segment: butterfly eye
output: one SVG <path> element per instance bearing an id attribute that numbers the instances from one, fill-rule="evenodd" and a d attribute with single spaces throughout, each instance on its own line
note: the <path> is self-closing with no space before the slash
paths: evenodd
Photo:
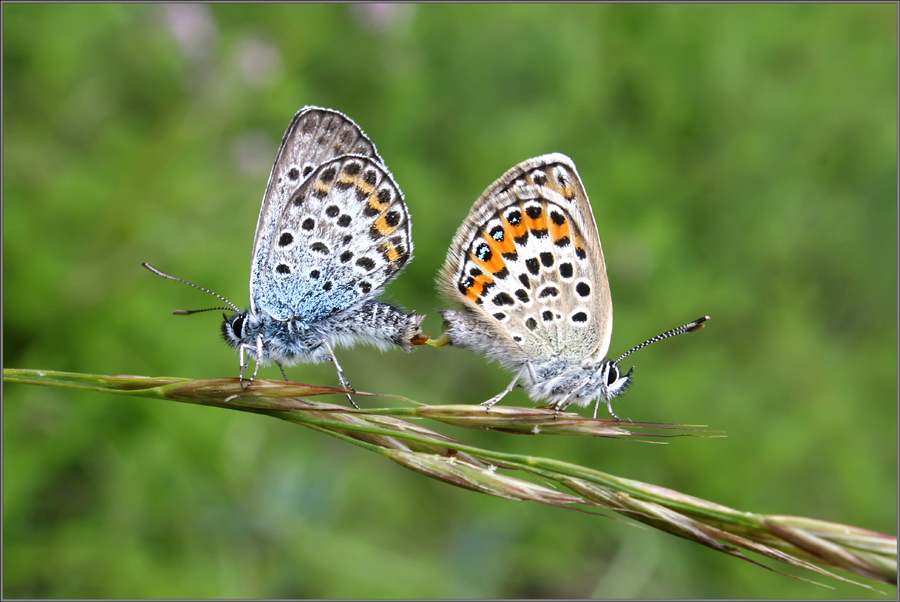
<path id="1" fill-rule="evenodd" d="M 615 364 L 611 364 L 607 377 L 607 393 L 610 398 L 620 395 L 628 389 L 632 378 L 633 366 L 627 374 L 622 375 L 618 368 Z"/>
<path id="2" fill-rule="evenodd" d="M 238 316 L 231 322 L 231 328 L 236 338 L 240 339 L 242 335 L 242 331 L 244 320 L 244 316 Z"/>
<path id="3" fill-rule="evenodd" d="M 607 384 L 608 386 L 612 385 L 619 379 L 620 375 L 618 368 L 614 365 L 610 365 L 610 368 L 607 377 Z"/>

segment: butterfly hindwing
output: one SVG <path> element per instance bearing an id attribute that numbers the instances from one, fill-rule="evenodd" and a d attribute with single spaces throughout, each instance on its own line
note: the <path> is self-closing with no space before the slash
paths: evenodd
<path id="1" fill-rule="evenodd" d="M 604 261 L 596 226 L 584 188 L 570 159 L 559 153 L 528 160 L 514 167 L 487 189 L 475 204 L 454 239 L 440 278 L 442 289 L 469 309 L 493 335 L 533 360 L 564 356 L 579 359 L 605 355 L 611 333 L 611 305 Z"/>
<path id="2" fill-rule="evenodd" d="M 262 290 L 257 266 L 268 263 L 266 255 L 273 244 L 271 238 L 275 228 L 276 221 L 280 219 L 288 202 L 299 187 L 319 165 L 343 155 L 354 154 L 368 157 L 380 165 L 384 165 L 373 144 L 359 127 L 350 119 L 337 111 L 315 107 L 305 107 L 296 114 L 285 133 L 269 178 L 260 211 L 254 242 L 254 255 L 252 260 L 250 285 L 251 309 L 256 310 L 257 298 Z"/>
<path id="3" fill-rule="evenodd" d="M 348 155 L 324 163 L 309 174 L 282 211 L 273 229 L 269 249 L 252 268 L 259 276 L 261 294 L 259 308 L 280 321 L 294 318 L 308 324 L 331 316 L 377 294 L 382 287 L 393 278 L 411 257 L 412 244 L 408 211 L 399 188 L 383 164 L 369 157 Z"/>

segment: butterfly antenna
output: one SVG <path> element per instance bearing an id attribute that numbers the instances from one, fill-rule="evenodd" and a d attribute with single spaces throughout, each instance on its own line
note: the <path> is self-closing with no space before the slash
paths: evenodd
<path id="1" fill-rule="evenodd" d="M 214 308 L 208 308 L 196 310 L 173 310 L 173 315 L 190 315 L 204 312 L 209 311 L 226 310 L 234 310 L 230 307 L 216 307 Z"/>
<path id="2" fill-rule="evenodd" d="M 638 350 L 651 344 L 662 340 L 668 338 L 682 334 L 695 331 L 704 327 L 703 322 L 707 321 L 711 317 L 705 316 L 690 323 L 658 335 L 636 346 L 628 351 L 616 360 L 615 359 L 614 366 L 626 357 Z"/>
<path id="3" fill-rule="evenodd" d="M 190 282 L 163 272 L 147 263 L 143 261 L 142 265 L 149 270 L 162 277 L 183 283 L 208 293 L 227 303 L 229 307 L 210 308 L 201 310 L 176 310 L 172 313 L 176 315 L 188 315 L 205 311 L 222 310 L 226 310 L 231 309 L 237 313 L 241 313 L 241 309 L 224 297 L 208 289 Z"/>

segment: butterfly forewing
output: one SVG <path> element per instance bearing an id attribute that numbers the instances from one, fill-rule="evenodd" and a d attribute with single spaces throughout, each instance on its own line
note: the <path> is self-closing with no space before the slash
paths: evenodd
<path id="1" fill-rule="evenodd" d="M 603 255 L 589 202 L 571 160 L 559 153 L 525 161 L 510 170 L 487 190 L 476 203 L 454 240 L 441 276 L 442 289 L 479 315 L 493 330 L 522 348 L 528 356 L 537 359 L 563 356 L 581 359 L 606 355 L 611 333 L 611 305 Z"/>
<path id="2" fill-rule="evenodd" d="M 284 208 L 273 231 L 270 249 L 253 268 L 259 276 L 260 290 L 266 292 L 259 300 L 260 308 L 279 320 L 295 318 L 305 323 L 315 322 L 352 306 L 358 301 L 372 296 L 399 272 L 411 256 L 410 220 L 401 192 L 384 166 L 370 157 L 349 155 L 324 163 L 310 173 Z"/>
<path id="3" fill-rule="evenodd" d="M 265 255 L 272 246 L 271 234 L 285 207 L 302 182 L 321 164 L 343 155 L 349 154 L 364 155 L 383 166 L 383 161 L 370 140 L 354 122 L 337 111 L 315 107 L 305 107 L 296 114 L 285 133 L 270 175 L 260 212 L 254 242 L 254 255 L 251 269 L 255 270 L 256 266 L 267 261 Z M 256 311 L 257 296 L 255 292 L 260 291 L 258 274 L 254 272 L 251 276 L 251 308 Z"/>

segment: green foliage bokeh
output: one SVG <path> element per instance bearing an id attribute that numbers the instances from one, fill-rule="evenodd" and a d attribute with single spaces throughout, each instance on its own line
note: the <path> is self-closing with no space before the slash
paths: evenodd
<path id="1" fill-rule="evenodd" d="M 95 373 L 216 377 L 237 375 L 237 355 L 219 342 L 217 313 L 175 318 L 171 309 L 208 307 L 215 300 L 194 289 L 159 279 L 139 266 L 146 261 L 246 305 L 251 242 L 265 182 L 284 129 L 297 109 L 310 103 L 344 111 L 369 134 L 406 195 L 413 221 L 415 258 L 384 297 L 426 315 L 425 332 L 441 332 L 433 279 L 456 229 L 481 191 L 516 162 L 552 151 L 573 157 L 594 205 L 616 307 L 612 354 L 706 313 L 713 317 L 706 329 L 638 352 L 634 386 L 615 406 L 622 418 L 710 425 L 728 438 L 676 440 L 662 447 L 625 441 L 506 436 L 445 429 L 466 442 L 573 461 L 750 511 L 808 516 L 897 533 L 897 5 L 54 5 L 4 4 L 3 366 Z M 199 407 L 7 384 L 4 388 L 4 597 L 841 597 L 867 595 L 852 586 L 826 590 L 777 575 L 660 533 L 563 510 L 494 499 L 434 482 L 346 444 L 271 419 Z M 353 385 L 435 404 L 480 402 L 501 390 L 510 376 L 465 350 L 423 348 L 409 355 L 361 347 L 339 353 Z M 296 381 L 336 385 L 332 365 L 289 368 Z M 531 403 L 518 391 L 507 403 Z M 261 377 L 281 378 L 273 365 Z"/>

